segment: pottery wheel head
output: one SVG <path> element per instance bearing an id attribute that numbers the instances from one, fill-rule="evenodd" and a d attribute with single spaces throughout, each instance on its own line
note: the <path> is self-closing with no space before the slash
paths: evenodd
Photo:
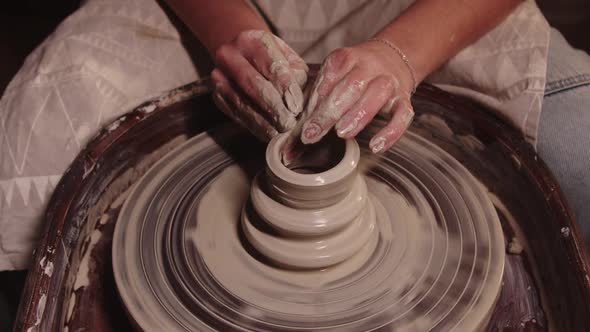
<path id="1" fill-rule="evenodd" d="M 498 218 L 483 186 L 456 160 L 432 143 L 410 131 L 392 149 L 377 157 L 364 156 L 355 141 L 342 142 L 338 158 L 328 157 L 329 170 L 314 169 L 313 161 L 321 160 L 321 154 L 313 156 L 303 164 L 304 172 L 288 169 L 272 160 L 276 142 L 269 145 L 266 158 L 252 160 L 239 154 L 255 145 L 247 135 L 231 124 L 193 138 L 167 155 L 149 170 L 135 186 L 120 213 L 113 241 L 113 267 L 118 290 L 131 318 L 143 329 L 152 331 L 265 330 L 363 331 L 381 328 L 404 331 L 452 330 L 471 331 L 485 328 L 500 290 L 504 261 L 504 242 Z M 368 146 L 361 136 L 359 146 Z"/>

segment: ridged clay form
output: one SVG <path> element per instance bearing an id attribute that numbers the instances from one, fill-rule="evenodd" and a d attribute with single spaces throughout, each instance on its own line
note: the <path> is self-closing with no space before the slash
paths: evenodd
<path id="1" fill-rule="evenodd" d="M 256 250 L 271 261 L 280 266 L 303 269 L 318 269 L 339 263 L 353 256 L 377 234 L 375 209 L 367 194 L 367 186 L 363 177 L 358 171 L 360 152 L 359 146 L 355 140 L 337 140 L 313 148 L 316 152 L 300 163 L 299 167 L 289 168 L 282 163 L 280 150 L 289 134 L 283 134 L 275 137 L 269 144 L 266 151 L 266 171 L 258 174 L 253 181 L 249 200 L 244 207 L 242 214 L 242 228 L 247 239 Z M 327 165 L 334 164 L 334 167 L 316 173 L 309 170 L 317 170 Z"/>

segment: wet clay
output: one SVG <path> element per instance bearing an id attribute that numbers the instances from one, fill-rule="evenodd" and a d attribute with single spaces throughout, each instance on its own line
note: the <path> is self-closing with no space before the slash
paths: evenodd
<path id="1" fill-rule="evenodd" d="M 507 256 L 502 290 L 487 330 L 492 331 L 506 330 L 547 331 L 547 316 L 558 331 L 588 331 L 588 301 L 587 264 L 580 235 L 556 183 L 542 162 L 520 137 L 473 105 L 428 86 L 421 86 L 412 101 L 417 114 L 410 130 L 442 148 L 467 168 L 502 203 L 526 236 L 526 244 L 498 209 L 506 240 L 522 245 L 523 253 Z M 40 330 L 62 330 L 66 321 L 70 331 L 88 330 L 101 331 L 129 331 L 138 326 L 119 296 L 112 272 L 112 237 L 115 224 L 119 218 L 120 207 L 108 211 L 108 218 L 101 218 L 100 209 L 96 209 L 98 219 L 89 218 L 89 210 L 103 196 L 121 193 L 113 182 L 163 144 L 178 135 L 194 136 L 227 120 L 214 107 L 208 95 L 202 95 L 206 81 L 191 84 L 143 105 L 127 116 L 114 131 L 104 131 L 78 156 L 49 203 L 46 226 L 31 269 L 19 311 L 16 328 L 25 330 L 33 326 Z M 233 144 L 219 143 L 233 161 L 251 178 L 264 168 L 264 161 L 257 160 L 253 168 L 243 161 L 264 156 L 264 146 L 245 136 Z M 90 236 L 97 227 L 103 235 L 93 248 L 89 248 L 89 284 L 75 291 L 75 302 L 72 288 Z M 452 130 L 451 136 L 441 134 L 439 127 L 424 119 L 424 115 L 435 115 L 444 120 L 439 122 Z M 195 97 L 188 101 L 178 97 L 178 91 L 190 91 Z M 477 149 L 471 150 L 460 141 L 462 137 L 469 138 Z M 365 153 L 369 136 L 358 142 Z M 193 308 L 190 297 L 181 300 Z M 547 294 L 542 300 L 540 308 L 539 292 Z M 213 183 L 208 174 L 204 182 Z M 379 128 L 385 123 L 376 123 L 375 127 Z M 46 268 L 53 265 L 53 273 Z M 179 295 L 183 290 L 174 289 Z M 381 166 L 378 158 L 375 166 Z M 369 172 L 371 178 L 377 172 Z"/>
<path id="2" fill-rule="evenodd" d="M 232 126 L 195 137 L 163 158 L 136 185 L 121 211 L 113 240 L 113 267 L 119 293 L 133 320 L 144 330 L 287 330 L 298 329 L 358 331 L 382 328 L 407 331 L 444 330 L 471 331 L 485 328 L 499 293 L 504 263 L 504 241 L 498 218 L 485 190 L 462 165 L 439 148 L 409 131 L 395 147 L 376 159 L 355 157 L 356 142 L 347 142 L 343 157 L 332 169 L 343 167 L 343 172 L 298 173 L 288 169 L 274 169 L 273 153 L 264 160 L 236 160 L 223 149 L 239 149 L 244 135 Z M 346 219 L 334 208 L 343 200 L 348 200 Z M 356 237 L 348 237 L 352 227 L 360 227 Z M 297 223 L 298 214 L 315 216 Z M 330 189 L 315 190 L 323 185 Z"/>
<path id="3" fill-rule="evenodd" d="M 344 145 L 343 155 L 334 155 L 335 162 L 328 156 L 317 155 L 317 160 L 309 159 L 297 165 L 295 170 L 287 167 L 282 163 L 281 148 L 288 138 L 287 134 L 283 134 L 271 140 L 266 152 L 266 171 L 256 177 L 252 183 L 250 200 L 244 205 L 241 217 L 242 230 L 251 245 L 268 259 L 279 266 L 304 269 L 323 268 L 340 263 L 354 255 L 370 242 L 374 244 L 376 235 L 376 214 L 374 205 L 368 197 L 367 186 L 363 177 L 358 174 L 357 169 L 360 157 L 360 150 L 355 140 L 337 140 L 333 143 Z M 320 172 L 312 172 L 325 164 L 335 164 L 335 166 Z M 329 145 L 318 149 L 331 150 Z"/>

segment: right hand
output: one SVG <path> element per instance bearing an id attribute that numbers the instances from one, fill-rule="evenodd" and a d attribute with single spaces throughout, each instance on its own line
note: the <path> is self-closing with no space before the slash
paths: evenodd
<path id="1" fill-rule="evenodd" d="M 288 131 L 295 125 L 297 116 L 303 108 L 304 99 L 302 90 L 307 78 L 308 67 L 305 63 L 283 40 L 269 32 L 261 30 L 248 30 L 240 33 L 234 40 L 219 47 L 216 52 L 215 59 L 216 68 L 211 72 L 211 78 L 215 86 L 214 95 L 214 100 L 217 106 L 228 116 L 251 132 L 260 139 L 265 141 L 269 140 L 280 132 Z"/>

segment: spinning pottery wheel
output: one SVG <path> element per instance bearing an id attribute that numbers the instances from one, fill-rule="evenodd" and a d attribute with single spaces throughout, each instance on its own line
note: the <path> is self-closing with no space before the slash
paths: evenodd
<path id="1" fill-rule="evenodd" d="M 234 127 L 212 106 L 205 83 L 194 83 L 142 105 L 102 133 L 80 154 L 58 187 L 48 208 L 45 232 L 28 279 L 17 322 L 17 329 L 118 331 L 133 328 L 148 330 L 197 329 L 209 325 L 219 330 L 252 329 L 279 330 L 364 330 L 378 327 L 423 330 L 511 329 L 516 330 L 587 330 L 590 311 L 590 291 L 586 254 L 574 222 L 552 177 L 534 153 L 515 133 L 468 102 L 423 85 L 413 99 L 416 116 L 411 132 L 394 148 L 377 160 L 363 157 L 355 172 L 366 182 L 367 196 L 375 209 L 376 241 L 371 236 L 353 254 L 326 268 L 295 269 L 255 244 L 244 231 L 242 209 L 252 212 L 252 225 L 269 216 L 255 206 L 250 186 L 255 178 L 262 187 L 275 183 L 266 177 L 265 147 Z M 293 237 L 289 232 L 255 228 L 268 236 Z M 352 225 L 352 220 L 324 233 L 332 237 Z M 43 263 L 51 261 L 55 267 L 52 276 L 44 273 Z M 363 154 L 368 132 L 357 140 Z M 219 201 L 229 188 L 236 199 Z M 348 273 L 330 273 L 349 263 Z M 225 250 L 226 262 L 217 258 L 218 250 Z M 264 189 L 271 201 L 282 200 Z M 234 220 L 223 232 L 223 221 Z M 208 228 L 219 232 L 199 232 Z"/>
<path id="2" fill-rule="evenodd" d="M 334 142 L 318 149 L 332 149 L 340 143 L 345 151 L 333 168 L 320 173 L 302 174 L 288 169 L 281 164 L 278 150 L 284 136 L 271 141 L 266 154 L 268 171 L 259 173 L 250 189 L 252 169 L 264 169 L 264 159 L 235 160 L 223 147 L 248 150 L 252 143 L 245 132 L 226 126 L 195 137 L 168 154 L 149 170 L 133 189 L 121 211 L 113 242 L 113 265 L 119 292 L 134 321 L 144 330 L 226 330 L 235 329 L 264 330 L 373 330 L 379 328 L 408 331 L 446 330 L 469 331 L 485 328 L 499 294 L 504 260 L 504 243 L 500 222 L 485 190 L 462 165 L 442 150 L 413 132 L 406 134 L 397 147 L 361 166 L 367 174 L 358 174 L 359 150 L 355 141 Z M 311 160 L 305 166 L 316 169 L 324 163 Z M 360 145 L 368 146 L 365 134 Z M 318 221 L 305 229 L 305 222 Z"/>

